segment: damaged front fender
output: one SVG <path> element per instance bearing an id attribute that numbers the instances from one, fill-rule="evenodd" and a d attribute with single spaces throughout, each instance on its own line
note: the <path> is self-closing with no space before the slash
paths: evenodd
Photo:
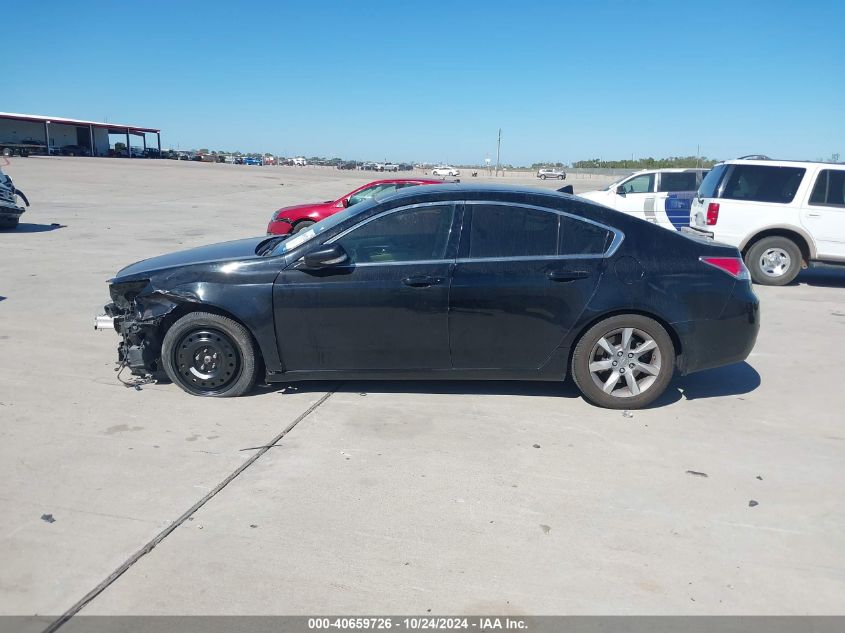
<path id="1" fill-rule="evenodd" d="M 123 294 L 112 293 L 116 301 L 106 306 L 106 314 L 113 318 L 114 328 L 121 337 L 121 341 L 118 346 L 118 361 L 119 365 L 128 367 L 133 375 L 145 377 L 153 376 L 162 371 L 160 359 L 161 349 L 164 332 L 163 324 L 180 306 L 201 301 L 195 292 L 185 289 L 163 290 L 155 289 L 149 282 L 135 282 L 135 285 Z M 143 291 L 139 293 L 132 293 L 143 283 Z"/>

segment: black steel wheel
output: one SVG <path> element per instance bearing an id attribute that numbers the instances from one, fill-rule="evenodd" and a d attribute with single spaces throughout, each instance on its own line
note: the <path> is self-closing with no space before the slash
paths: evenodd
<path id="1" fill-rule="evenodd" d="M 165 336 L 162 347 L 162 359 L 165 370 L 169 378 L 187 392 L 195 395 L 225 397 L 242 395 L 251 389 L 256 379 L 256 351 L 250 334 L 243 326 L 233 320 L 216 314 L 197 312 L 186 315 L 174 323 Z"/>

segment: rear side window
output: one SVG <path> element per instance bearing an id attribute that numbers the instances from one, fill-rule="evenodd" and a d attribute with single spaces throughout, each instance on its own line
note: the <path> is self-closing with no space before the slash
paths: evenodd
<path id="1" fill-rule="evenodd" d="M 612 239 L 612 233 L 608 230 L 593 224 L 562 215 L 560 222 L 560 242 L 559 255 L 602 255 L 607 249 Z"/>
<path id="2" fill-rule="evenodd" d="M 789 203 L 793 200 L 802 180 L 806 170 L 798 167 L 787 167 L 760 165 L 735 164 L 728 178 L 721 197 L 728 199 L 775 203 Z"/>
<path id="3" fill-rule="evenodd" d="M 481 204 L 472 206 L 472 223 L 470 235 L 469 258 L 491 258 L 556 255 L 558 247 L 559 214 L 518 206 Z"/>
<path id="4" fill-rule="evenodd" d="M 689 192 L 696 191 L 697 187 L 697 172 L 668 172 L 660 175 L 658 192 Z"/>
<path id="5" fill-rule="evenodd" d="M 810 204 L 812 205 L 845 207 L 845 170 L 822 170 L 819 174 L 810 197 Z"/>

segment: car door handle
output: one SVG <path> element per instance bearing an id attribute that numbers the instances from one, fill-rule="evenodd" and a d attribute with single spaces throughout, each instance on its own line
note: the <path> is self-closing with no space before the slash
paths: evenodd
<path id="1" fill-rule="evenodd" d="M 817 218 L 822 216 L 822 214 L 818 212 L 810 212 L 806 215 L 811 218 Z"/>
<path id="2" fill-rule="evenodd" d="M 410 276 L 402 279 L 402 283 L 411 287 L 429 287 L 440 283 L 441 279 L 431 276 L 421 275 L 419 276 Z"/>
<path id="3" fill-rule="evenodd" d="M 586 270 L 572 270 L 564 269 L 562 270 L 554 270 L 547 272 L 547 276 L 550 280 L 558 282 L 572 281 L 572 280 L 585 278 L 589 276 L 590 272 Z"/>

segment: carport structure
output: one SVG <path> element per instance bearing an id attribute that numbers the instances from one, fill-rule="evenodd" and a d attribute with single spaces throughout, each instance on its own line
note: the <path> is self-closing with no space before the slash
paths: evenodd
<path id="1" fill-rule="evenodd" d="M 143 149 L 147 150 L 146 133 L 156 134 L 157 150 L 161 151 L 160 129 L 131 125 L 127 125 L 30 114 L 10 113 L 0 112 L 0 142 L 11 143 L 19 143 L 23 141 L 36 140 L 43 142 L 48 153 L 53 148 L 59 149 L 66 145 L 78 145 L 90 148 L 92 156 L 108 156 L 110 147 L 109 135 L 120 135 L 126 137 L 127 155 L 131 157 L 131 136 L 140 136 L 143 140 Z"/>

